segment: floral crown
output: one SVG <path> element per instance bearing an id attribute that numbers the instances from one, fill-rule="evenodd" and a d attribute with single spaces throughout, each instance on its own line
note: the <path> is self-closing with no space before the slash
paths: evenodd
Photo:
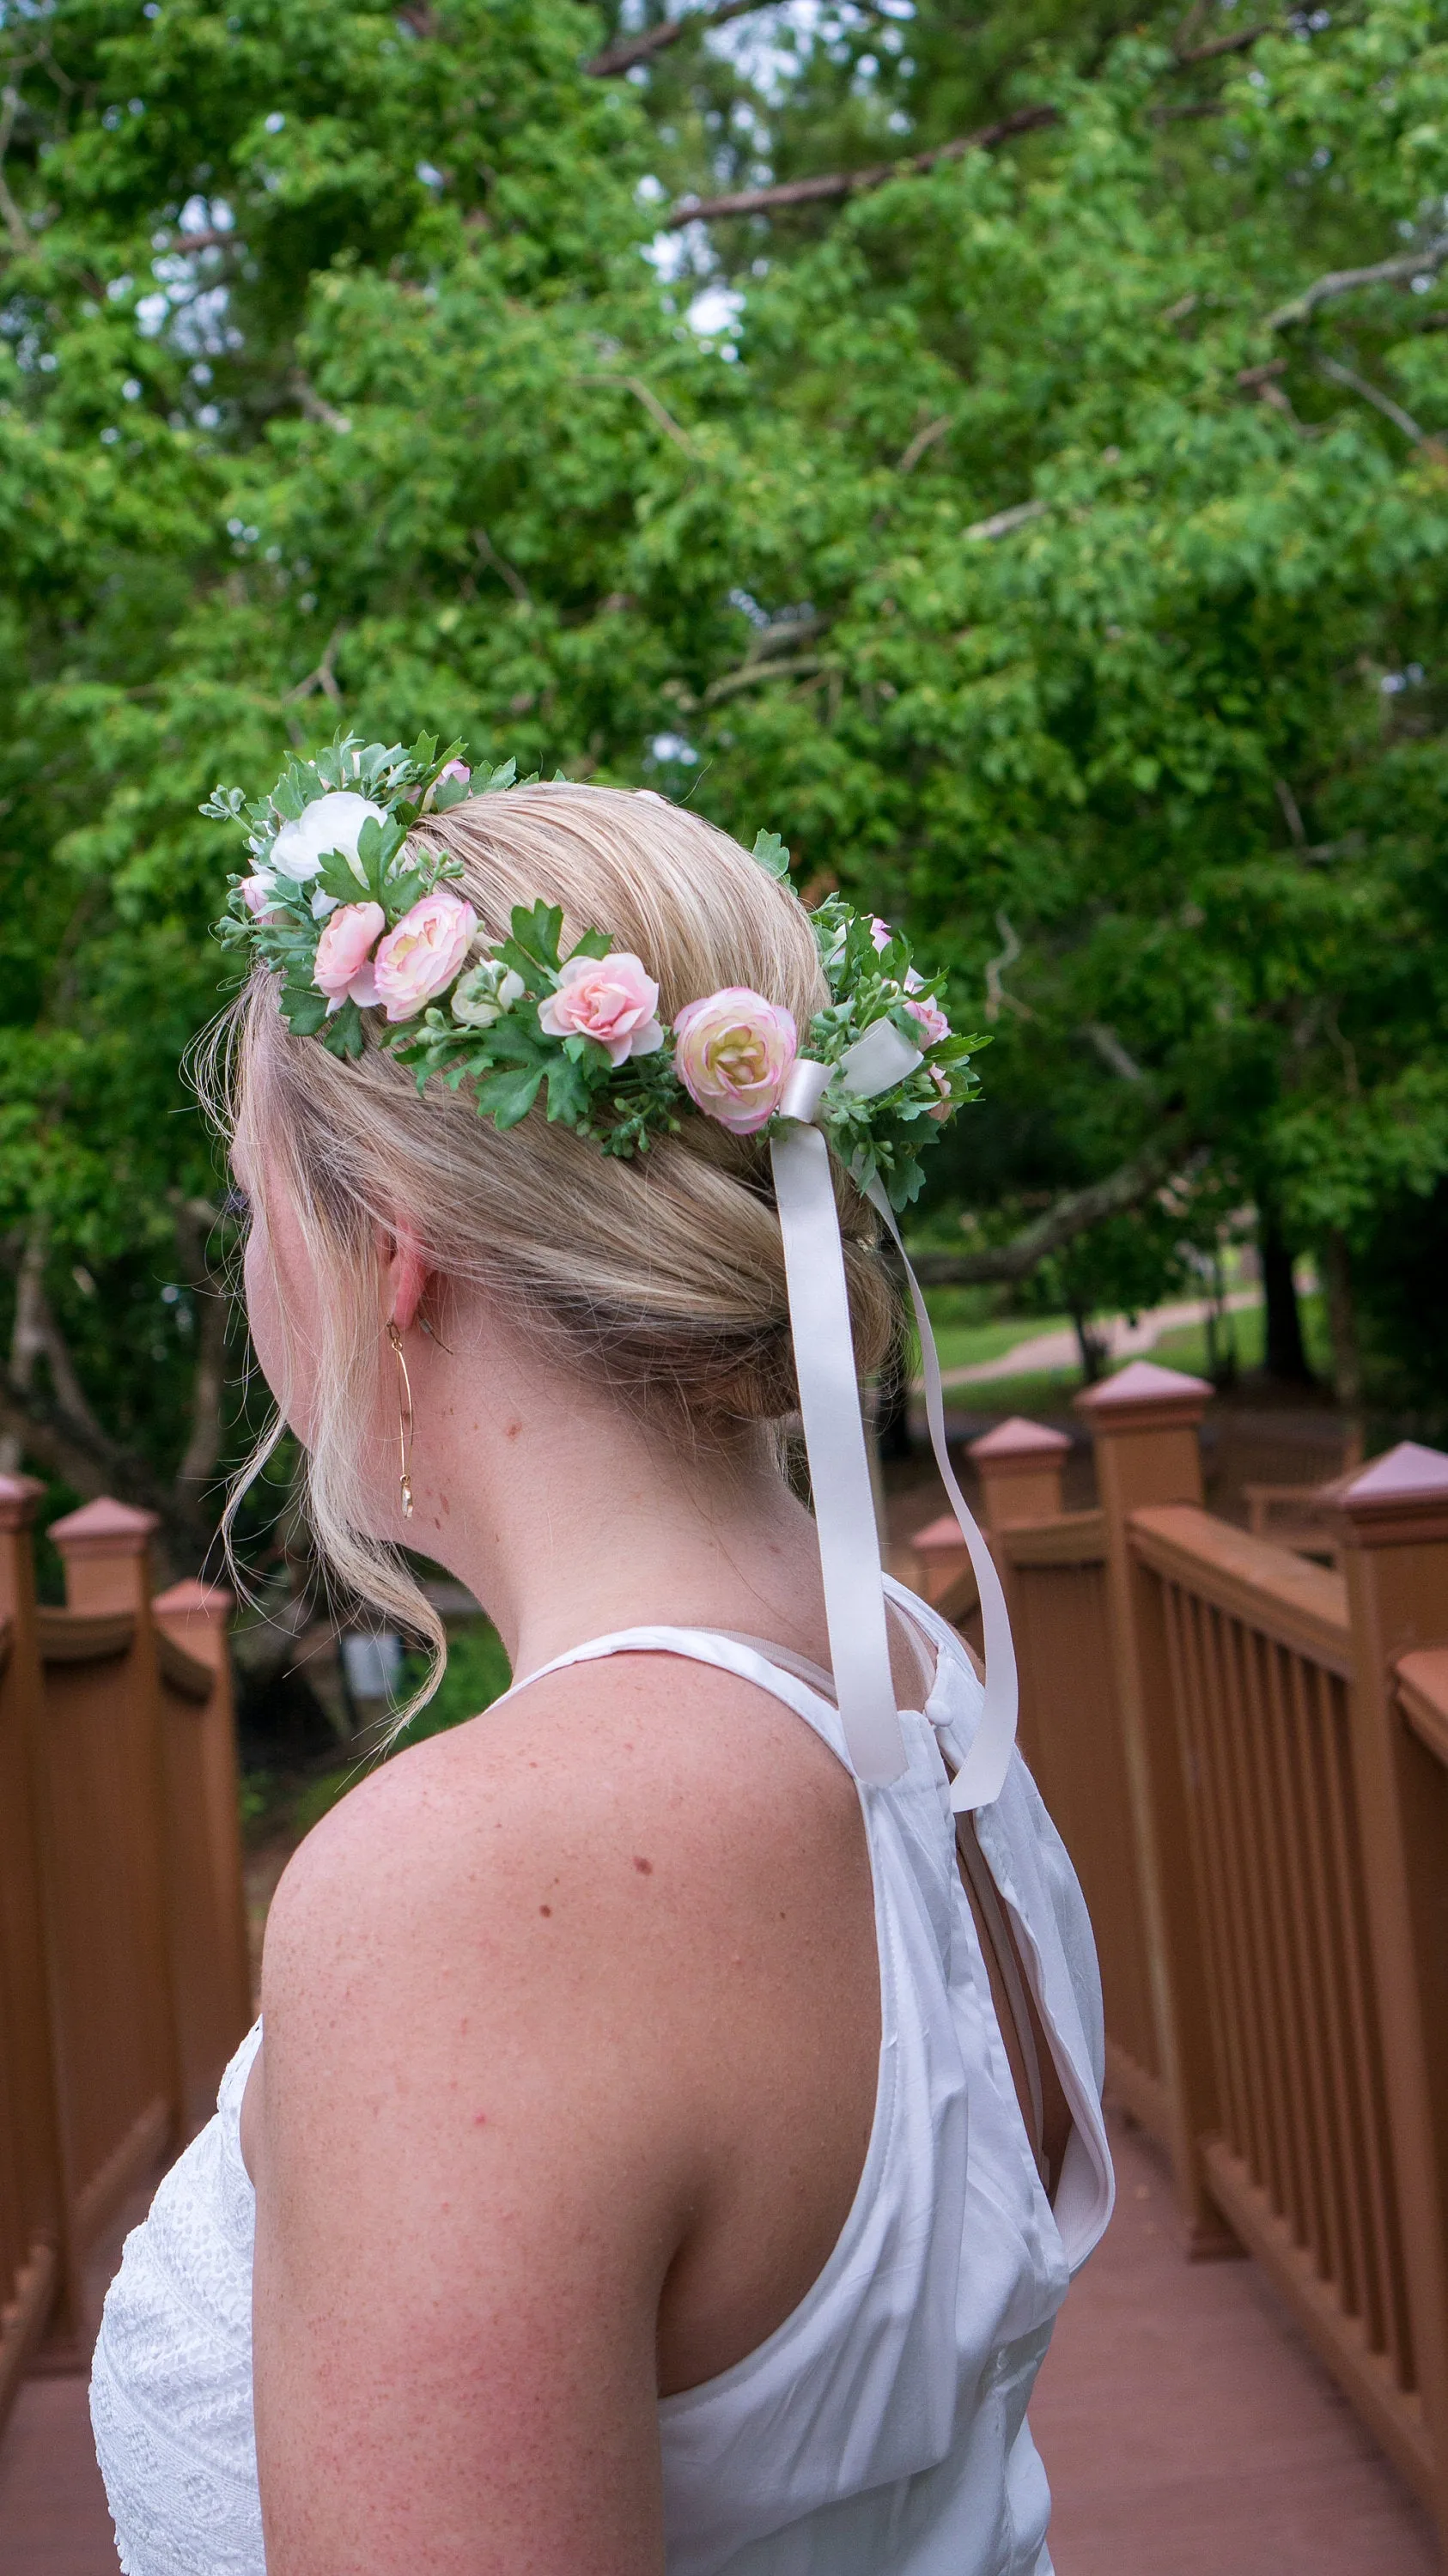
<path id="1" fill-rule="evenodd" d="M 831 895 L 811 916 L 831 1000 L 812 1020 L 803 1045 L 789 1010 L 742 986 L 689 1002 L 666 1029 L 657 1016 L 659 985 L 643 962 L 591 928 L 562 956 L 560 907 L 514 908 L 507 937 L 490 944 L 472 905 L 454 889 L 461 863 L 408 841 L 418 819 L 517 784 L 516 763 L 470 769 L 462 742 L 383 746 L 340 734 L 311 760 L 291 759 L 271 794 L 249 804 L 241 789 L 217 787 L 200 812 L 244 828 L 253 867 L 231 878 L 228 905 L 214 934 L 277 972 L 283 1021 L 345 1059 L 363 1054 L 365 1010 L 381 1010 L 389 1027 L 381 1042 L 425 1084 L 430 1076 L 473 1087 L 478 1111 L 503 1129 L 519 1124 L 544 1092 L 547 1114 L 619 1158 L 638 1156 L 693 1108 L 739 1135 L 771 1130 L 805 1085 L 809 1116 L 826 1130 L 862 1188 L 879 1179 L 897 1209 L 920 1189 L 919 1151 L 979 1085 L 969 1060 L 989 1039 L 953 1034 L 938 998 L 942 978 L 917 975 L 904 936 Z M 778 835 L 760 832 L 751 855 L 771 877 L 786 878 L 789 855 Z"/>

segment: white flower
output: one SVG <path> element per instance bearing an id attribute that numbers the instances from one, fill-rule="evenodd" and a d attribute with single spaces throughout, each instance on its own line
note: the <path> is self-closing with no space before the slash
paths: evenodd
<path id="1" fill-rule="evenodd" d="M 321 923 L 338 907 L 338 899 L 318 889 L 312 894 L 310 907 L 314 919 Z"/>
<path id="2" fill-rule="evenodd" d="M 363 825 L 369 817 L 383 824 L 386 810 L 354 791 L 330 791 L 308 805 L 299 819 L 282 824 L 271 852 L 271 864 L 279 873 L 300 884 L 317 876 L 324 856 L 339 852 L 361 877 L 356 865 L 358 844 Z"/>
<path id="3" fill-rule="evenodd" d="M 522 996 L 525 990 L 523 978 L 514 970 L 504 968 L 498 960 L 485 959 L 461 978 L 451 997 L 453 1017 L 465 1026 L 483 1028 L 490 1026 Z"/>

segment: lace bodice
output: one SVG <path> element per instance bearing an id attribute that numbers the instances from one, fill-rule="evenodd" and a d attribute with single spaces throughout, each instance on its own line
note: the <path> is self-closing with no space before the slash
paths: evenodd
<path id="1" fill-rule="evenodd" d="M 164 2177 L 145 2223 L 127 2237 L 122 2266 L 107 2299 L 91 2384 L 92 2422 L 125 2576 L 265 2576 L 252 2410 L 251 2284 L 256 2201 L 239 2149 L 241 2095 L 262 2034 L 257 2022 L 222 2077 L 216 2114 Z"/>

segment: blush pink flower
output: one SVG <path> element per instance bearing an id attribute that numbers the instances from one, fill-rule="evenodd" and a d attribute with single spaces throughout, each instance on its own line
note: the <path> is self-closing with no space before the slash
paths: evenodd
<path id="1" fill-rule="evenodd" d="M 459 759 L 447 763 L 439 774 L 439 781 L 455 779 L 465 784 L 470 783 L 471 772 L 469 767 Z"/>
<path id="2" fill-rule="evenodd" d="M 453 980 L 463 964 L 479 926 L 472 906 L 447 890 L 438 890 L 416 902 L 381 942 L 374 961 L 377 1000 L 385 1007 L 387 1019 L 394 1022 L 409 1018 Z"/>
<path id="3" fill-rule="evenodd" d="M 940 1066 L 933 1066 L 929 1070 L 938 1095 L 937 1104 L 929 1109 L 926 1114 L 933 1122 L 944 1123 L 952 1115 L 954 1103 L 952 1090 L 948 1077 Z"/>
<path id="4" fill-rule="evenodd" d="M 258 871 L 240 880 L 239 888 L 248 911 L 256 922 L 264 926 L 281 920 L 283 916 L 279 910 L 273 908 L 277 889 L 273 877 Z"/>
<path id="5" fill-rule="evenodd" d="M 328 998 L 330 1014 L 350 999 L 362 1007 L 371 1007 L 378 1001 L 371 950 L 387 925 L 381 904 L 371 901 L 341 906 L 328 917 L 318 942 L 313 981 Z"/>
<path id="6" fill-rule="evenodd" d="M 748 988 L 730 987 L 686 1006 L 674 1020 L 676 1072 L 699 1109 L 735 1134 L 750 1134 L 762 1128 L 774 1113 L 797 1053 L 797 1032 L 792 1013 Z"/>
<path id="7" fill-rule="evenodd" d="M 563 965 L 556 990 L 539 1006 L 539 1023 L 545 1034 L 560 1038 L 580 1033 L 604 1045 L 615 1067 L 634 1055 L 651 1053 L 663 1044 L 663 1030 L 656 1015 L 660 988 L 637 957 L 625 951 L 598 959 L 573 957 Z"/>
<path id="8" fill-rule="evenodd" d="M 933 996 L 908 996 L 904 1007 L 920 1029 L 922 1049 L 935 1045 L 950 1035 L 950 1024 Z"/>
<path id="9" fill-rule="evenodd" d="M 877 952 L 882 952 L 890 943 L 894 935 L 890 926 L 881 917 L 873 916 L 870 925 L 873 944 Z"/>

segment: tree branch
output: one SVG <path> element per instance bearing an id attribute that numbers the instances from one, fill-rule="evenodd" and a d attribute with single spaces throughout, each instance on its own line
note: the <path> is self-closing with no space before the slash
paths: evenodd
<path id="1" fill-rule="evenodd" d="M 633 35 L 619 37 L 583 67 L 586 75 L 598 78 L 617 76 L 668 48 L 695 29 L 709 30 L 770 4 L 772 0 L 715 0 L 715 6 L 660 20 L 656 25 Z"/>
<path id="2" fill-rule="evenodd" d="M 953 425 L 953 415 L 943 415 L 919 430 L 899 458 L 896 469 L 901 475 L 909 474 L 933 445 L 948 433 Z"/>
<path id="3" fill-rule="evenodd" d="M 1264 37 L 1281 30 L 1270 24 L 1260 24 L 1227 36 L 1218 38 L 1176 53 L 1173 68 L 1185 68 L 1249 49 Z"/>
<path id="4" fill-rule="evenodd" d="M 22 212 L 15 200 L 4 177 L 3 164 L 11 140 L 20 103 L 17 91 L 8 83 L 0 94 L 0 212 L 13 249 L 17 255 L 28 256 L 35 247 Z"/>
<path id="5" fill-rule="evenodd" d="M 189 1199 L 177 1194 L 174 1201 L 178 1247 L 186 1280 L 192 1292 L 196 1334 L 196 1355 L 192 1386 L 190 1430 L 186 1449 L 177 1470 L 177 1485 L 182 1488 L 202 1485 L 213 1476 L 221 1453 L 226 1344 L 232 1297 L 230 1283 L 213 1267 L 208 1251 L 222 1212 L 205 1199 Z"/>
<path id="6" fill-rule="evenodd" d="M 1004 509 L 966 527 L 961 534 L 967 542 L 987 542 L 996 540 L 1046 514 L 1051 505 L 1045 499 L 1034 499 Z"/>
<path id="7" fill-rule="evenodd" d="M 0 1426 L 40 1463 L 88 1499 L 108 1495 L 158 1513 L 169 1551 L 181 1566 L 194 1570 L 204 1562 L 215 1535 L 203 1512 L 180 1500 L 135 1452 L 122 1446 L 96 1425 L 72 1416 L 56 1399 L 32 1387 L 20 1388 L 0 1379 Z"/>
<path id="8" fill-rule="evenodd" d="M 744 689 L 776 679 L 798 679 L 820 673 L 823 667 L 819 655 L 806 653 L 753 658 L 736 670 L 721 676 L 706 687 L 701 703 L 705 706 L 715 705 Z"/>
<path id="9" fill-rule="evenodd" d="M 1442 443 L 1428 433 L 1393 399 L 1351 368 L 1325 355 L 1319 355 L 1316 361 L 1316 371 L 1325 378 L 1358 395 L 1392 423 L 1414 444 L 1437 456 L 1442 461 L 1448 461 Z"/>
<path id="10" fill-rule="evenodd" d="M 476 528 L 471 531 L 473 544 L 481 560 L 501 577 L 519 604 L 532 607 L 531 595 L 525 582 L 514 566 L 502 556 L 493 543 L 486 529 Z"/>
<path id="11" fill-rule="evenodd" d="M 49 1251 L 49 1229 L 44 1219 L 36 1219 L 27 1234 L 17 1276 L 9 1376 L 10 1387 L 18 1392 L 33 1386 L 37 1364 L 46 1361 L 60 1406 L 76 1421 L 98 1435 L 99 1426 L 78 1379 L 68 1346 L 56 1321 L 45 1290 L 45 1272 Z"/>
<path id="12" fill-rule="evenodd" d="M 626 389 L 640 402 L 661 429 L 694 461 L 699 461 L 699 452 L 686 431 L 675 421 L 649 386 L 640 377 L 599 373 L 582 375 L 574 380 L 581 383 L 612 385 Z"/>
<path id="13" fill-rule="evenodd" d="M 1016 1282 L 1026 1277 L 1045 1258 L 1111 1216 L 1126 1211 L 1154 1193 L 1179 1164 L 1184 1139 L 1179 1128 L 1166 1131 L 1111 1175 L 1063 1197 L 1008 1243 L 968 1254 L 925 1253 L 913 1258 L 913 1266 L 923 1285 L 947 1286 Z"/>
<path id="14" fill-rule="evenodd" d="M 1373 285 L 1403 283 L 1418 275 L 1436 273 L 1448 257 L 1448 232 L 1430 242 L 1369 267 L 1326 273 L 1267 317 L 1264 327 L 1272 331 L 1286 330 L 1308 320 L 1320 304 Z"/>
<path id="15" fill-rule="evenodd" d="M 769 187 L 683 203 L 663 218 L 663 229 L 681 229 L 691 223 L 732 215 L 752 215 L 800 205 L 846 198 L 878 187 L 902 176 L 919 175 L 977 149 L 987 149 L 1017 134 L 1059 123 L 1061 111 L 1052 105 L 1042 104 L 1017 111 L 993 124 L 924 152 L 850 172 L 818 175 Z"/>
<path id="16" fill-rule="evenodd" d="M 334 663 L 336 651 L 347 630 L 344 623 L 339 623 L 333 630 L 320 661 L 314 670 L 284 695 L 283 705 L 302 701 L 318 689 L 334 704 L 341 704 L 342 694 L 335 675 Z"/>
<path id="17" fill-rule="evenodd" d="M 351 421 L 323 398 L 300 368 L 293 368 L 288 377 L 289 387 L 305 417 L 340 434 L 350 433 Z"/>

